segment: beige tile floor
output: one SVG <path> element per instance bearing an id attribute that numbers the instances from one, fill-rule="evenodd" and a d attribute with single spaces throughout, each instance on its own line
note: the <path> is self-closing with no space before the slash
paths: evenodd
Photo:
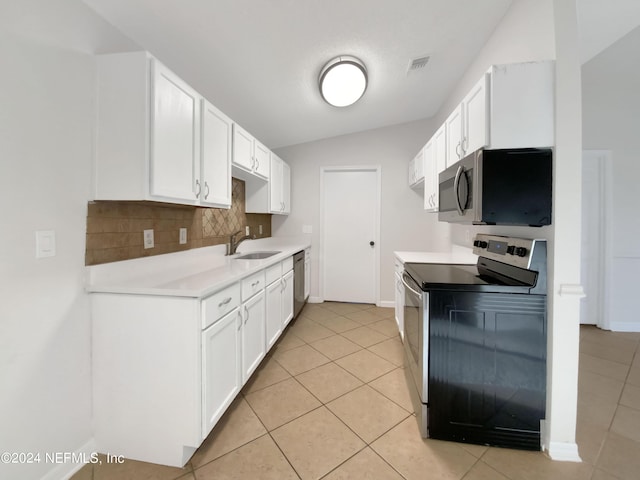
<path id="1" fill-rule="evenodd" d="M 450 480 L 628 480 L 640 478 L 640 335 L 606 332 L 593 327 L 581 327 L 577 441 L 583 463 L 552 462 L 542 452 L 530 452 L 420 439 L 404 377 L 402 348 L 393 319 L 393 310 L 366 305 L 327 302 L 306 305 L 301 315 L 286 331 L 202 446 L 183 469 L 172 468 L 129 460 L 120 465 L 110 464 L 83 468 L 73 480 L 153 480 L 293 479 Z"/>

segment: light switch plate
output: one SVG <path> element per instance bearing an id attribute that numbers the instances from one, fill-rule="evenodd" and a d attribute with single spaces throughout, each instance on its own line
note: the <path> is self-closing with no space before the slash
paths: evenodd
<path id="1" fill-rule="evenodd" d="M 179 244 L 186 244 L 187 242 L 187 228 L 180 228 L 179 231 Z"/>
<path id="2" fill-rule="evenodd" d="M 154 248 L 154 233 L 153 229 L 143 230 L 144 245 L 144 249 Z"/>
<path id="3" fill-rule="evenodd" d="M 52 257 L 56 255 L 56 246 L 55 231 L 51 230 L 45 231 L 36 231 L 36 258 Z"/>

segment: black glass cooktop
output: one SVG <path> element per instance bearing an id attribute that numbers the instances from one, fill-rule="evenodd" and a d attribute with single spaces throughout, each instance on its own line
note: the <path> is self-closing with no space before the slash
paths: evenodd
<path id="1" fill-rule="evenodd" d="M 507 277 L 496 275 L 481 274 L 476 265 L 407 263 L 404 270 L 413 278 L 423 291 L 434 290 L 465 290 L 495 292 L 505 292 L 520 293 L 528 291 L 532 286 Z"/>

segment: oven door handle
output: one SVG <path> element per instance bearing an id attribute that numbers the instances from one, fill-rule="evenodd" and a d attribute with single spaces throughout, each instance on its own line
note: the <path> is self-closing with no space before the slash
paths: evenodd
<path id="1" fill-rule="evenodd" d="M 417 296 L 420 297 L 422 296 L 422 292 L 419 292 L 417 291 L 409 285 L 405 279 L 406 273 L 403 273 L 402 278 L 402 282 L 406 288 L 407 288 Z"/>
<path id="2" fill-rule="evenodd" d="M 455 176 L 453 189 L 454 189 L 457 210 L 460 216 L 464 216 L 464 211 L 460 202 L 459 193 L 459 185 L 461 176 L 464 171 L 463 165 L 459 165 Z"/>

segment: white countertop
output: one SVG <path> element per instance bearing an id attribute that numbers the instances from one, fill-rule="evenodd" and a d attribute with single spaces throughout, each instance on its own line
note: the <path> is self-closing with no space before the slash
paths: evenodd
<path id="1" fill-rule="evenodd" d="M 237 256 L 225 256 L 226 245 L 199 248 L 186 251 L 86 267 L 86 290 L 90 293 L 108 293 L 175 296 L 203 298 L 234 282 L 279 262 L 310 246 L 310 241 L 303 238 L 280 237 L 244 241 L 239 247 Z M 265 259 L 251 260 L 241 260 L 236 258 L 242 254 L 256 251 L 278 251 L 281 252 Z"/>
<path id="2" fill-rule="evenodd" d="M 398 251 L 394 252 L 395 257 L 403 263 L 426 263 L 449 264 L 476 264 L 478 256 L 472 253 L 472 249 L 463 247 L 457 247 L 455 245 L 451 252 L 412 252 Z"/>

